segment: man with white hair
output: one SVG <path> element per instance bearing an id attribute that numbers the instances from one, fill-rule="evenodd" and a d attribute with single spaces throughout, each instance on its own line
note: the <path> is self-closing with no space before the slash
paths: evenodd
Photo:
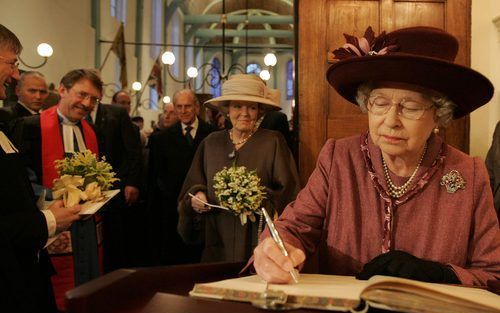
<path id="1" fill-rule="evenodd" d="M 179 120 L 171 126 L 155 133 L 150 136 L 149 145 L 150 149 L 149 158 L 149 163 L 148 187 L 151 194 L 152 203 L 150 209 L 152 215 L 153 246 L 157 248 L 156 255 L 160 264 L 166 265 L 184 263 L 190 263 L 199 261 L 199 249 L 188 247 L 184 244 L 177 232 L 177 222 L 178 218 L 177 207 L 177 199 L 185 177 L 188 171 L 197 148 L 201 141 L 216 128 L 197 117 L 200 107 L 196 95 L 192 90 L 184 89 L 175 93 L 173 97 L 173 105 Z"/>

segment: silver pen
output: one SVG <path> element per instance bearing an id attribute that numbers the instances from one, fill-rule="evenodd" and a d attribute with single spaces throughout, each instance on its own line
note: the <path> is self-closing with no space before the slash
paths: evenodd
<path id="1" fill-rule="evenodd" d="M 273 222 L 268 213 L 264 207 L 261 208 L 261 209 L 264 216 L 267 224 L 270 230 L 271 235 L 275 242 L 278 246 L 281 251 L 285 256 L 289 256 L 288 252 L 285 247 L 284 243 L 281 238 L 276 228 L 275 227 Z M 295 270 L 290 270 L 290 274 L 293 279 L 295 283 L 298 283 L 298 278 L 297 274 Z"/>

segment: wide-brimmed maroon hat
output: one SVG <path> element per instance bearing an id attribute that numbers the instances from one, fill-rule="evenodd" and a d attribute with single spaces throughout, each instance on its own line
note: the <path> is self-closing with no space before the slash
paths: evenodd
<path id="1" fill-rule="evenodd" d="M 342 97 L 354 104 L 357 104 L 355 99 L 358 86 L 366 82 L 396 82 L 412 84 L 436 91 L 450 98 L 457 106 L 454 111 L 454 118 L 463 117 L 489 101 L 493 95 L 494 87 L 486 77 L 468 67 L 453 63 L 458 50 L 458 42 L 454 36 L 440 29 L 429 27 L 414 27 L 397 30 L 386 34 L 383 32 L 376 38 L 370 26 L 361 39 L 345 34 L 347 42 L 344 46 L 333 51 L 335 58 L 339 60 L 330 67 L 327 72 L 328 81 Z"/>

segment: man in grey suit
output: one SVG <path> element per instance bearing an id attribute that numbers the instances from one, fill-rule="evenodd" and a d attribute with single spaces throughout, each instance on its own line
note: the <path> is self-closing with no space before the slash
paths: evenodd
<path id="1" fill-rule="evenodd" d="M 197 148 L 201 141 L 216 128 L 197 117 L 201 107 L 193 90 L 185 89 L 174 93 L 173 102 L 179 121 L 167 128 L 151 135 L 150 140 L 149 169 L 148 182 L 150 214 L 152 218 L 152 243 L 156 250 L 157 262 L 165 265 L 169 264 L 190 263 L 199 261 L 201 247 L 186 246 L 177 232 L 178 215 L 177 210 L 177 199 Z"/>

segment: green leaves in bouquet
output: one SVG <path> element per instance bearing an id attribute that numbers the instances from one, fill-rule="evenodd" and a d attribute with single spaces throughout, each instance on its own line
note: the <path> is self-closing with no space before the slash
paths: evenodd
<path id="1" fill-rule="evenodd" d="M 82 152 L 74 152 L 71 157 L 67 157 L 61 160 L 55 160 L 55 166 L 57 171 L 60 176 L 65 175 L 82 176 L 85 180 L 83 186 L 96 181 L 103 191 L 111 189 L 115 181 L 118 181 L 110 164 L 106 162 L 104 156 L 100 162 L 95 155 L 89 149 Z"/>
<path id="2" fill-rule="evenodd" d="M 229 168 L 225 167 L 213 177 L 215 194 L 219 201 L 220 205 L 232 209 L 235 215 L 248 215 L 251 220 L 254 221 L 253 213 L 257 212 L 262 202 L 265 198 L 265 187 L 260 185 L 260 179 L 255 170 L 248 171 L 244 166 L 238 167 L 234 166 Z"/>

